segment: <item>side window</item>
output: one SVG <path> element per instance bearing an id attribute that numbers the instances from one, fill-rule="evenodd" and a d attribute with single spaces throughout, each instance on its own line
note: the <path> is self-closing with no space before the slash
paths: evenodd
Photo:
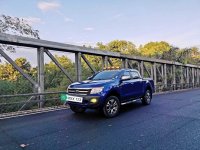
<path id="1" fill-rule="evenodd" d="M 125 71 L 123 75 L 126 76 L 130 76 L 130 73 L 127 71 Z"/>
<path id="2" fill-rule="evenodd" d="M 140 78 L 140 74 L 139 76 L 138 72 L 132 71 L 130 73 L 132 78 Z"/>

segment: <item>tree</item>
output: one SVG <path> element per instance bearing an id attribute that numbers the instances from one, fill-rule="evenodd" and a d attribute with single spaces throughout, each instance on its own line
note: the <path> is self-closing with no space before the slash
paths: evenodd
<path id="1" fill-rule="evenodd" d="M 15 69 L 12 65 L 6 62 L 7 63 L 1 64 L 0 65 L 0 80 L 4 80 L 15 81 L 22 75 L 16 70 Z M 29 62 L 24 58 L 17 58 L 15 61 L 16 64 L 22 69 L 23 69 L 24 72 L 29 73 L 31 70 L 31 66 Z"/>
<path id="2" fill-rule="evenodd" d="M 0 15 L 0 33 L 5 33 L 17 35 L 29 37 L 35 38 L 39 39 L 39 32 L 38 30 L 34 30 L 28 23 L 27 21 L 21 18 L 8 16 L 6 15 Z M 0 45 L 0 49 L 9 51 L 10 52 L 15 52 L 15 47 L 9 45 L 1 44 Z"/>
<path id="3" fill-rule="evenodd" d="M 45 89 L 64 90 L 65 90 L 67 85 L 70 83 L 69 81 L 62 71 L 55 65 L 53 61 L 49 61 L 51 62 L 45 64 Z M 63 55 L 64 56 L 59 56 L 55 55 L 55 57 L 59 63 L 63 66 L 63 68 L 67 70 L 69 74 L 73 77 L 75 77 L 75 71 L 73 62 L 70 59 Z"/>
<path id="4" fill-rule="evenodd" d="M 129 54 L 138 55 L 138 52 L 136 47 L 132 42 L 123 40 L 114 40 L 105 45 L 102 43 L 97 43 L 97 48 L 104 50 L 107 50 L 115 52 L 119 52 L 123 54 Z"/>
<path id="5" fill-rule="evenodd" d="M 150 42 L 146 44 L 145 45 L 140 47 L 140 51 L 141 55 L 148 57 L 152 57 L 161 59 L 164 58 L 165 54 L 171 50 L 171 46 L 166 42 L 162 41 L 160 42 Z"/>
<path id="6" fill-rule="evenodd" d="M 139 52 L 136 47 L 132 42 L 123 40 L 114 40 L 106 44 L 104 44 L 99 42 L 98 44 L 97 42 L 97 48 L 103 50 L 108 50 L 114 52 L 118 52 L 122 54 L 133 55 L 140 55 Z M 113 63 L 114 64 L 117 66 L 121 66 L 122 63 L 120 59 L 113 58 L 111 59 Z"/>

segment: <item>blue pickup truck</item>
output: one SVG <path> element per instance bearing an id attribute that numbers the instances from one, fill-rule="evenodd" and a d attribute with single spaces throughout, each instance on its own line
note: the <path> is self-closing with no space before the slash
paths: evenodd
<path id="1" fill-rule="evenodd" d="M 152 79 L 148 79 L 142 78 L 140 74 L 137 70 L 133 69 L 112 69 L 108 70 L 104 70 L 97 73 L 87 79 L 88 80 L 73 83 L 68 87 L 67 92 L 65 99 L 67 104 L 69 104 L 71 110 L 77 113 L 81 113 L 88 109 L 101 109 L 105 116 L 109 118 L 114 117 L 119 114 L 120 106 L 123 105 L 128 104 L 140 99 L 144 105 L 150 105 L 152 97 L 152 93 L 154 93 L 154 83 Z"/>

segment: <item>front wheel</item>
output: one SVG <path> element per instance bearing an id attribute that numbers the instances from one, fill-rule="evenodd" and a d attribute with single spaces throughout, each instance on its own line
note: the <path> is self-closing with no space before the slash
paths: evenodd
<path id="1" fill-rule="evenodd" d="M 144 96 L 141 98 L 142 103 L 145 105 L 149 105 L 151 102 L 152 98 L 152 94 L 151 90 L 147 89 Z"/>
<path id="2" fill-rule="evenodd" d="M 81 113 L 85 112 L 86 109 L 76 106 L 70 106 L 70 108 L 73 112 L 77 113 Z"/>
<path id="3" fill-rule="evenodd" d="M 103 107 L 103 112 L 106 117 L 111 118 L 117 116 L 119 112 L 120 106 L 119 99 L 115 96 L 111 96 L 107 98 Z"/>

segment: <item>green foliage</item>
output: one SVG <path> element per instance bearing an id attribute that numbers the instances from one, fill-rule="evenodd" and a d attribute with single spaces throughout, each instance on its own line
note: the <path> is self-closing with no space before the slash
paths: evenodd
<path id="1" fill-rule="evenodd" d="M 66 90 L 67 84 L 68 86 L 70 82 L 60 69 L 59 69 L 52 61 L 47 64 L 45 64 L 45 89 L 47 89 L 48 90 L 53 88 L 55 90 Z M 74 65 L 70 59 L 65 56 L 60 56 L 60 57 L 56 55 L 55 57 L 59 63 L 63 66 L 63 68 L 67 70 L 69 75 L 72 77 L 75 77 L 75 72 Z"/>
<path id="2" fill-rule="evenodd" d="M 107 50 L 115 52 L 119 52 L 123 54 L 125 54 L 138 55 L 139 53 L 136 47 L 132 42 L 123 40 L 115 40 L 113 41 L 112 41 L 104 45 L 104 44 L 99 42 L 98 44 L 97 42 L 97 48 L 103 50 Z"/>
<path id="3" fill-rule="evenodd" d="M 167 42 L 162 41 L 160 42 L 152 42 L 148 43 L 141 47 L 140 48 L 141 55 L 145 56 L 158 58 L 162 58 L 165 53 L 170 51 L 171 47 L 170 46 Z"/>
<path id="4" fill-rule="evenodd" d="M 4 80 L 15 81 L 22 75 L 16 70 L 15 69 L 11 64 L 7 63 L 3 64 L 0 64 L 0 80 Z M 31 66 L 29 62 L 26 62 L 28 61 L 24 58 L 17 58 L 15 61 L 16 64 L 22 69 L 23 69 L 24 72 L 29 73 L 31 69 Z"/>
<path id="5" fill-rule="evenodd" d="M 13 85 L 13 82 L 9 81 L 0 80 L 0 93 L 6 95 L 14 94 L 14 91 L 15 89 Z"/>

